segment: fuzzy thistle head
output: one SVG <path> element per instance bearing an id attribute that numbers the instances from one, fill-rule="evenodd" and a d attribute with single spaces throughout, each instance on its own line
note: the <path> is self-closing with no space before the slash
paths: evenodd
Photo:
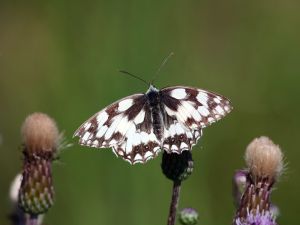
<path id="1" fill-rule="evenodd" d="M 256 138 L 247 146 L 245 157 L 246 163 L 250 170 L 250 172 L 254 178 L 267 178 L 265 177 L 272 178 L 277 178 L 281 173 L 283 169 L 283 155 L 279 146 L 274 144 L 268 137 L 261 136 L 263 137 Z"/>
<path id="2" fill-rule="evenodd" d="M 283 168 L 283 155 L 280 148 L 276 145 L 267 137 L 260 137 L 253 140 L 247 147 L 245 155 L 245 160 L 248 168 L 245 170 L 246 186 L 241 194 L 243 194 L 238 203 L 238 208 L 233 225 L 276 225 L 276 221 L 275 221 L 277 213 L 272 209 L 272 205 L 270 201 L 270 198 L 273 186 L 282 172 Z"/>
<path id="3" fill-rule="evenodd" d="M 23 150 L 24 156 L 22 178 L 18 199 L 19 205 L 23 211 L 35 217 L 48 211 L 49 208 L 53 205 L 54 199 L 54 188 L 52 182 L 52 162 L 57 151 L 60 139 L 59 131 L 54 120 L 47 115 L 42 113 L 33 113 L 26 118 L 21 130 L 24 148 Z"/>
<path id="4" fill-rule="evenodd" d="M 59 143 L 59 133 L 58 129 L 54 120 L 47 115 L 43 113 L 33 113 L 26 118 L 22 126 L 21 131 L 23 142 L 28 152 L 35 153 L 41 151 L 55 151 Z"/>

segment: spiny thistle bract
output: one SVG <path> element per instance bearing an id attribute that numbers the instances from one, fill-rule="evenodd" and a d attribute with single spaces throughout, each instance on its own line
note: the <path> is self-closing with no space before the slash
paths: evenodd
<path id="1" fill-rule="evenodd" d="M 54 189 L 52 181 L 52 166 L 51 164 L 58 149 L 60 138 L 58 129 L 54 120 L 45 114 L 41 113 L 33 113 L 27 117 L 23 124 L 21 131 L 23 142 L 23 156 L 24 154 L 23 165 L 22 180 L 19 192 L 19 196 L 18 199 L 20 208 L 25 212 L 33 216 L 44 214 L 53 205 L 54 197 Z"/>
<path id="2" fill-rule="evenodd" d="M 248 169 L 243 172 L 243 175 L 246 179 L 246 187 L 241 189 L 243 192 L 239 200 L 238 208 L 233 223 L 235 225 L 276 225 L 275 216 L 271 206 L 270 197 L 273 186 L 283 171 L 283 155 L 279 146 L 275 145 L 268 137 L 261 137 L 253 140 L 246 149 L 245 158 Z M 234 179 L 236 182 L 235 186 L 239 186 L 239 179 Z M 239 177 L 236 173 L 235 178 Z"/>

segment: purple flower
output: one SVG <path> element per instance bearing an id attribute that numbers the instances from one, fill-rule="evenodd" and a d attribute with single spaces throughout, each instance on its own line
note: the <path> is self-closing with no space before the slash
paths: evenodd
<path id="1" fill-rule="evenodd" d="M 246 218 L 236 218 L 234 222 L 234 225 L 277 225 L 277 222 L 276 224 L 275 219 L 271 212 L 268 211 L 260 213 L 258 209 L 255 213 L 251 212 L 252 213 L 247 212 L 247 214 Z"/>

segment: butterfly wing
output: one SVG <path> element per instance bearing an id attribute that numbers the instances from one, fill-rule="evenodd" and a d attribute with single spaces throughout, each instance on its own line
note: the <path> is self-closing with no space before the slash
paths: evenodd
<path id="1" fill-rule="evenodd" d="M 118 101 L 113 103 L 99 112 L 94 115 L 81 125 L 73 135 L 79 137 L 79 142 L 81 145 L 94 147 L 99 148 L 104 148 L 111 147 L 118 143 L 122 142 L 124 140 L 125 136 L 124 136 L 131 125 L 133 119 L 135 118 L 145 105 L 146 101 L 144 94 L 137 94 L 130 96 L 126 97 Z"/>
<path id="2" fill-rule="evenodd" d="M 121 143 L 113 146 L 114 153 L 120 156 L 131 164 L 140 163 L 144 163 L 150 159 L 156 157 L 160 151 L 161 141 L 157 139 L 156 135 L 154 133 L 153 126 L 152 117 L 148 102 L 146 103 L 129 128 L 124 136 L 124 141 Z M 141 118 L 145 118 L 142 120 Z"/>
<path id="3" fill-rule="evenodd" d="M 204 90 L 195 88 L 179 86 L 168 87 L 161 90 L 161 99 L 163 108 L 165 111 L 165 127 L 163 147 L 166 151 L 179 153 L 183 150 L 190 150 L 193 145 L 197 143 L 197 140 L 201 137 L 203 128 L 217 121 L 222 118 L 231 111 L 232 108 L 228 99 L 218 94 Z"/>
<path id="4" fill-rule="evenodd" d="M 147 160 L 156 156 L 159 150 L 160 142 L 153 133 L 152 118 L 146 96 L 143 94 L 136 94 L 124 98 L 110 105 L 94 115 L 80 126 L 77 130 L 74 135 L 79 137 L 79 142 L 81 145 L 99 148 L 104 148 L 111 147 L 116 155 L 133 164 L 137 162 L 146 162 Z"/>

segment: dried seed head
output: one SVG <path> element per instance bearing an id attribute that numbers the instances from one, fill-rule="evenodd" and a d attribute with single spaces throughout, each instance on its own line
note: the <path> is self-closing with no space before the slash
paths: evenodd
<path id="1" fill-rule="evenodd" d="M 43 151 L 55 151 L 58 145 L 59 139 L 59 133 L 58 129 L 54 120 L 47 115 L 42 113 L 33 113 L 26 118 L 22 126 L 21 132 L 26 151 L 30 152 Z"/>
<path id="2" fill-rule="evenodd" d="M 283 155 L 279 146 L 274 144 L 268 137 L 261 136 L 263 137 L 256 138 L 248 145 L 246 150 L 245 157 L 246 162 L 248 167 L 249 167 L 250 171 L 254 178 L 256 177 L 265 178 L 269 178 L 273 179 L 278 177 L 281 173 L 283 169 Z"/>

